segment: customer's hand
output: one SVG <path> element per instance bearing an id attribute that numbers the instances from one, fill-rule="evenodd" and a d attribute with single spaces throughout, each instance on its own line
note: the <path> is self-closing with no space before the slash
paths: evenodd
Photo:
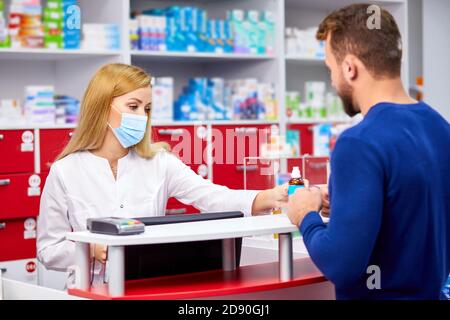
<path id="1" fill-rule="evenodd" d="M 322 197 L 320 188 L 316 187 L 306 187 L 297 189 L 294 194 L 289 197 L 288 210 L 288 216 L 292 223 L 298 226 L 300 225 L 306 215 L 310 212 L 314 211 L 318 212 L 322 206 Z"/>
<path id="2" fill-rule="evenodd" d="M 107 247 L 106 245 L 98 244 L 92 244 L 91 242 L 90 246 L 91 258 L 96 258 L 94 259 L 104 264 L 105 262 L 106 264 L 107 252 Z"/>
<path id="3" fill-rule="evenodd" d="M 321 212 L 322 216 L 326 217 L 328 218 L 330 214 L 330 205 L 329 198 L 328 187 L 326 186 L 323 188 L 321 188 L 322 202 L 322 208 Z"/>

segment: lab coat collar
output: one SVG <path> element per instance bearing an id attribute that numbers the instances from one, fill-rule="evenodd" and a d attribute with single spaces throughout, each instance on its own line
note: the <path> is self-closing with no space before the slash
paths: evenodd
<path id="1" fill-rule="evenodd" d="M 117 180 L 118 180 L 123 176 L 124 172 L 126 172 L 128 165 L 129 162 L 134 155 L 134 152 L 131 148 L 128 153 L 123 157 L 118 159 L 117 174 Z M 109 175 L 114 179 L 111 168 L 107 159 L 96 155 L 90 151 L 88 149 L 86 152 L 90 158 L 97 162 L 102 168 L 106 168 L 106 171 L 107 169 Z"/>

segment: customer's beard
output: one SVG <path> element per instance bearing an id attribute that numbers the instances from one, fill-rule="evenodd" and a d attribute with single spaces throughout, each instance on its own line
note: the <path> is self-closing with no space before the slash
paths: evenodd
<path id="1" fill-rule="evenodd" d="M 342 84 L 337 92 L 343 103 L 344 110 L 347 115 L 351 117 L 353 117 L 358 114 L 360 113 L 360 109 L 354 104 L 353 99 L 353 88 L 348 84 L 344 81 L 341 81 Z"/>

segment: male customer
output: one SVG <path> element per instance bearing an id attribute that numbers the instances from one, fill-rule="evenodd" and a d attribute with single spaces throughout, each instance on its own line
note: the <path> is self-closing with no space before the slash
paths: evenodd
<path id="1" fill-rule="evenodd" d="M 316 188 L 299 189 L 290 199 L 288 214 L 292 222 L 298 225 L 311 258 L 327 278 L 335 284 L 337 299 L 439 299 L 441 289 L 450 273 L 450 124 L 426 103 L 414 101 L 405 91 L 400 78 L 402 53 L 401 36 L 397 25 L 391 14 L 382 9 L 380 13 L 379 28 L 370 28 L 368 5 L 360 4 L 349 6 L 332 13 L 320 24 L 316 38 L 326 41 L 326 64 L 330 71 L 332 83 L 344 103 L 346 113 L 352 116 L 361 113 L 364 117 L 363 121 L 341 134 L 331 155 L 331 175 L 329 183 L 329 199 Z M 317 212 L 322 206 L 330 208 L 330 221 L 326 226 Z"/>

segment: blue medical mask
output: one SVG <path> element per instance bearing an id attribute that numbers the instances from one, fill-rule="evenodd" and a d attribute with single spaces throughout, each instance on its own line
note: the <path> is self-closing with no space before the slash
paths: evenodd
<path id="1" fill-rule="evenodd" d="M 114 134 L 120 143 L 124 148 L 128 148 L 137 144 L 143 139 L 145 134 L 147 124 L 148 116 L 137 115 L 126 113 L 121 113 L 121 122 L 119 128 L 112 128 L 108 122 L 108 125 L 112 130 Z M 120 113 L 118 109 L 112 106 L 116 111 Z"/>

